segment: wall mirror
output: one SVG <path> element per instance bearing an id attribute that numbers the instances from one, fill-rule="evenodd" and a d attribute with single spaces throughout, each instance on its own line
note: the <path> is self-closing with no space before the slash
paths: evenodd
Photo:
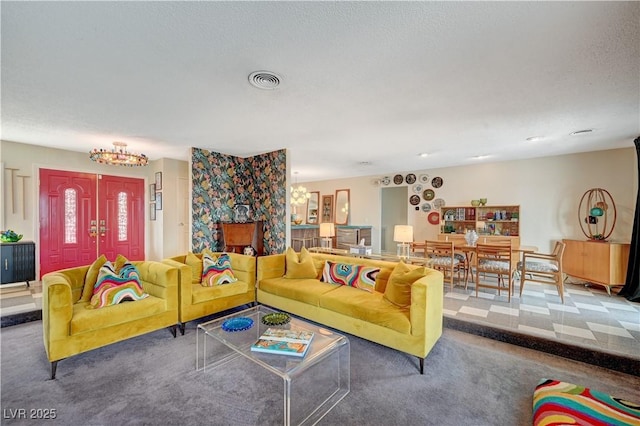
<path id="1" fill-rule="evenodd" d="M 309 224 L 318 224 L 318 217 L 319 203 L 320 193 L 317 191 L 313 191 L 309 193 L 310 197 L 307 202 L 307 218 L 306 222 Z"/>
<path id="2" fill-rule="evenodd" d="M 340 189 L 336 190 L 335 197 L 335 224 L 340 225 L 347 225 L 349 221 L 350 195 L 350 189 Z"/>

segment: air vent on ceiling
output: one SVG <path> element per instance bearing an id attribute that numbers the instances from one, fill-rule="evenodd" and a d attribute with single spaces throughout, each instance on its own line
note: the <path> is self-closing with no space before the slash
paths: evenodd
<path id="1" fill-rule="evenodd" d="M 255 87 L 261 89 L 268 90 L 272 90 L 276 88 L 280 85 L 281 81 L 281 77 L 273 72 L 267 71 L 257 71 L 249 74 L 249 82 Z"/>

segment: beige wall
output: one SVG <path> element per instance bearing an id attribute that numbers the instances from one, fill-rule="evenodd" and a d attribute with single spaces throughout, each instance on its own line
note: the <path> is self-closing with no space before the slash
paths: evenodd
<path id="1" fill-rule="evenodd" d="M 483 197 L 488 199 L 488 205 L 508 204 L 521 205 L 521 244 L 537 246 L 542 251 L 550 250 L 554 241 L 563 238 L 584 238 L 578 220 L 578 206 L 583 193 L 589 189 L 599 187 L 611 192 L 617 207 L 617 222 L 611 240 L 630 241 L 637 188 L 637 160 L 634 148 L 620 149 L 507 162 L 413 171 L 417 176 L 424 173 L 444 178 L 444 185 L 436 191 L 436 198 L 443 198 L 448 205 L 470 205 L 470 200 Z M 378 182 L 383 176 L 371 176 L 359 178 L 303 183 L 309 191 L 320 191 L 320 195 L 333 194 L 337 188 L 347 188 L 351 190 L 352 225 L 373 225 L 373 245 L 375 250 L 380 248 L 380 186 Z M 427 213 L 416 211 L 410 205 L 407 222 L 414 226 L 414 240 L 422 240 L 436 237 L 439 230 L 439 225 L 430 225 L 427 221 Z"/>
<path id="2" fill-rule="evenodd" d="M 611 193 L 617 206 L 618 218 L 612 240 L 630 241 L 638 182 L 636 153 L 634 149 L 630 148 L 499 163 L 413 171 L 417 176 L 423 173 L 444 178 L 444 185 L 436 191 L 436 196 L 445 200 L 448 205 L 470 205 L 470 200 L 482 197 L 488 198 L 488 204 L 515 204 L 521 206 L 521 239 L 524 244 L 538 246 L 540 250 L 549 250 L 554 240 L 570 237 L 582 239 L 577 212 L 580 199 L 586 190 L 597 187 L 604 188 Z M 145 178 L 147 187 L 153 182 L 155 171 L 163 171 L 163 210 L 157 212 L 157 220 L 147 226 L 146 244 L 147 258 L 157 260 L 177 254 L 180 232 L 178 219 L 177 190 L 178 178 L 189 178 L 190 169 L 187 161 L 161 159 L 144 168 L 121 168 L 96 164 L 90 161 L 87 154 L 3 141 L 0 144 L 0 162 L 3 166 L 0 223 L 2 229 L 12 229 L 24 234 L 27 240 L 38 241 L 37 177 L 39 168 L 51 168 Z M 380 175 L 356 178 L 303 183 L 311 191 L 320 191 L 321 195 L 334 194 L 336 189 L 348 188 L 351 192 L 351 213 L 350 224 L 373 226 L 373 245 L 376 250 L 380 247 Z M 426 213 L 410 209 L 406 223 L 414 225 L 415 240 L 435 238 L 439 226 L 427 224 Z M 23 218 L 21 193 L 16 192 L 16 208 L 14 214 L 10 201 L 10 172 L 6 168 L 18 168 L 18 174 L 31 176 L 25 182 L 25 212 Z"/>

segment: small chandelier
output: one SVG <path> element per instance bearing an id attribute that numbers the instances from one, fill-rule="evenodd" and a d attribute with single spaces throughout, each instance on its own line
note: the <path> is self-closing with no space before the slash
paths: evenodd
<path id="1" fill-rule="evenodd" d="M 147 155 L 131 153 L 126 150 L 127 144 L 123 142 L 113 142 L 114 148 L 110 150 L 94 148 L 90 153 L 89 158 L 97 163 L 128 167 L 145 166 L 148 164 L 148 160 Z"/>
<path id="2" fill-rule="evenodd" d="M 297 185 L 297 177 L 296 180 L 296 184 L 290 188 L 291 196 L 291 204 L 296 205 L 300 205 L 305 204 L 311 195 L 306 188 L 301 185 Z M 295 176 L 299 172 L 294 172 Z"/>

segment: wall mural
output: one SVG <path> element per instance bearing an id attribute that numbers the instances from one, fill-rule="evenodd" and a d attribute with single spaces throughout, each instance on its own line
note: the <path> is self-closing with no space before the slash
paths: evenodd
<path id="1" fill-rule="evenodd" d="M 284 252 L 286 239 L 286 150 L 281 150 L 246 158 L 237 157 L 192 147 L 192 176 L 193 196 L 192 215 L 193 219 L 192 240 L 192 250 L 197 253 L 207 248 L 217 252 L 222 250 L 221 232 L 216 227 L 216 223 L 234 221 L 234 206 L 239 205 L 250 205 L 251 220 L 262 220 L 264 224 L 264 244 L 265 254 L 275 254 Z"/>

